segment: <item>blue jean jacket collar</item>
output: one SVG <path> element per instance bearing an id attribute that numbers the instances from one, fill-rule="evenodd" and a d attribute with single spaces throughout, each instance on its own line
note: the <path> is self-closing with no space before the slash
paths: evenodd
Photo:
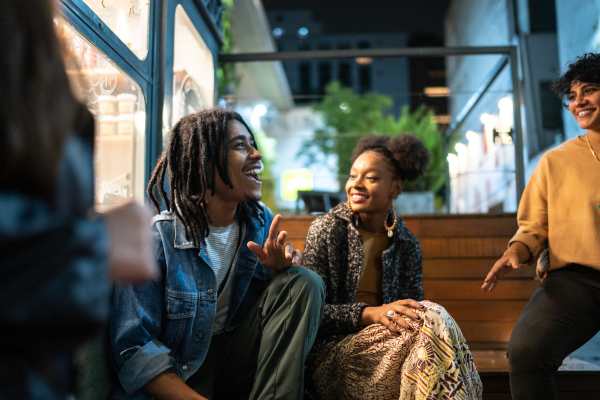
<path id="1" fill-rule="evenodd" d="M 250 221 L 249 227 L 255 227 L 254 232 L 247 232 L 250 236 L 249 240 L 256 240 L 255 236 L 258 235 L 265 224 L 265 220 L 264 209 L 261 207 L 253 207 L 245 202 L 240 204 L 236 215 L 239 219 L 243 215 L 247 216 Z M 189 249 L 196 248 L 192 240 L 188 238 L 184 224 L 177 218 L 173 218 L 174 227 L 174 243 L 173 245 L 175 249 Z M 163 211 L 161 215 L 170 215 L 175 214 L 171 211 Z"/>

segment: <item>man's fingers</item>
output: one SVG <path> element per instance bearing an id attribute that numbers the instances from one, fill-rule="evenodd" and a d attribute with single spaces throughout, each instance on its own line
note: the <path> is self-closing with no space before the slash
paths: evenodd
<path id="1" fill-rule="evenodd" d="M 295 251 L 293 245 L 292 245 L 288 243 L 285 246 L 284 254 L 285 260 L 287 264 L 291 264 L 293 262 L 294 252 Z"/>
<path id="2" fill-rule="evenodd" d="M 278 246 L 282 247 L 285 245 L 288 236 L 287 231 L 281 231 L 277 236 L 277 242 L 276 242 Z"/>
<path id="3" fill-rule="evenodd" d="M 293 255 L 292 258 L 292 264 L 294 265 L 298 265 L 298 266 L 303 264 L 303 256 L 301 251 L 294 249 Z"/>
<path id="4" fill-rule="evenodd" d="M 277 238 L 279 230 L 279 226 L 282 218 L 280 214 L 276 214 L 273 219 L 270 227 L 269 230 L 268 236 L 268 240 L 272 240 L 274 243 L 277 239 Z"/>
<path id="5" fill-rule="evenodd" d="M 256 243 L 250 240 L 247 244 L 248 249 L 254 253 L 261 261 L 263 260 L 265 255 L 262 247 Z"/>

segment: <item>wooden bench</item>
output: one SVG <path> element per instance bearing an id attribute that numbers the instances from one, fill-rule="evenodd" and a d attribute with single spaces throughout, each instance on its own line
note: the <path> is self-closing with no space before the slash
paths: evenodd
<path id="1" fill-rule="evenodd" d="M 405 224 L 420 241 L 423 255 L 423 281 L 425 298 L 443 305 L 456 320 L 469 343 L 484 384 L 484 399 L 510 399 L 508 380 L 508 362 L 506 358 L 506 348 L 512 329 L 529 297 L 538 284 L 534 279 L 533 268 L 515 271 L 504 277 L 492 293 L 482 292 L 480 288 L 483 279 L 496 259 L 503 253 L 510 238 L 517 229 L 515 214 L 493 215 L 425 216 L 404 217 Z M 563 399 L 600 394 L 599 373 L 583 372 L 579 373 L 568 372 L 560 374 L 559 385 Z M 313 216 L 285 216 L 282 229 L 287 230 L 291 242 L 299 249 L 303 249 L 305 237 Z"/>

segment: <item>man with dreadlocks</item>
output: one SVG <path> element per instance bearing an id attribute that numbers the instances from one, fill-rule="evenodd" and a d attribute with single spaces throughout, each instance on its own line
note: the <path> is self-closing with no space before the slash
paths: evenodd
<path id="1" fill-rule="evenodd" d="M 323 283 L 319 276 L 307 269 L 290 266 L 299 263 L 300 253 L 287 243 L 287 232 L 279 231 L 280 215 L 275 216 L 260 202 L 262 161 L 250 128 L 236 112 L 219 109 L 211 109 L 184 117 L 173 128 L 168 146 L 160 158 L 149 183 L 148 194 L 158 210 L 165 208 L 154 220 L 155 255 L 162 272 L 159 280 L 139 285 L 122 285 L 115 289 L 110 330 L 112 363 L 120 383 L 115 385 L 114 397 L 174 399 L 222 398 L 227 399 L 301 399 L 303 394 L 304 362 L 314 341 L 320 320 L 324 298 Z"/>

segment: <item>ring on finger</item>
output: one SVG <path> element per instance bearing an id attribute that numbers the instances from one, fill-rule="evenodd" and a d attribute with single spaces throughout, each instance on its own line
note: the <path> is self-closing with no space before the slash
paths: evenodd
<path id="1" fill-rule="evenodd" d="M 388 310 L 385 314 L 386 317 L 390 319 L 394 318 L 396 314 L 393 310 Z"/>

